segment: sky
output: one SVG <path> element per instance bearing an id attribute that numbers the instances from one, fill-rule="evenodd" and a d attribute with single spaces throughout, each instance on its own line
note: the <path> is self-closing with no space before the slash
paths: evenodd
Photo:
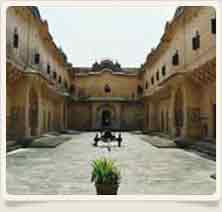
<path id="1" fill-rule="evenodd" d="M 62 47 L 67 56 L 69 61 L 75 66 L 86 66 L 91 67 L 95 61 L 100 61 L 103 59 L 112 59 L 115 63 L 116 59 L 120 63 L 122 67 L 138 67 L 145 62 L 145 58 L 152 48 L 157 46 L 163 33 L 166 22 L 172 20 L 176 7 L 170 6 L 165 7 L 84 7 L 39 7 L 41 16 L 48 21 L 49 30 L 54 40 L 58 47 Z"/>

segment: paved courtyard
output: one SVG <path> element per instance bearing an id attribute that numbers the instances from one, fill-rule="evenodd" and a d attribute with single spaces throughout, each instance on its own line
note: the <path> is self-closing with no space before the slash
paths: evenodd
<path id="1" fill-rule="evenodd" d="M 215 172 L 216 162 L 203 158 L 191 152 L 187 152 L 181 149 L 173 148 L 163 149 L 157 148 L 142 139 L 142 135 L 138 135 L 129 133 L 123 133 L 124 144 L 120 149 L 113 142 L 111 152 L 107 150 L 106 144 L 100 143 L 99 147 L 93 147 L 91 142 L 96 133 L 91 132 L 72 136 L 72 139 L 54 148 L 34 148 L 22 149 L 12 152 L 7 155 L 7 190 L 9 194 L 83 194 L 95 194 L 95 186 L 90 182 L 91 172 L 91 160 L 105 156 L 116 160 L 117 164 L 121 168 L 122 179 L 119 190 L 119 194 L 211 194 L 215 192 L 216 185 L 216 181 L 209 176 Z"/>

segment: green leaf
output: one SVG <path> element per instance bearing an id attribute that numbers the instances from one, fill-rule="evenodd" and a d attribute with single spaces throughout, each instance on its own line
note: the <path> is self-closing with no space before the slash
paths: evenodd
<path id="1" fill-rule="evenodd" d="M 102 159 L 97 159 L 92 162 L 92 164 L 91 164 L 93 169 L 92 170 L 91 182 L 93 182 L 96 184 L 119 184 L 120 182 L 120 172 L 116 166 L 113 160 L 105 158 L 100 158 Z"/>

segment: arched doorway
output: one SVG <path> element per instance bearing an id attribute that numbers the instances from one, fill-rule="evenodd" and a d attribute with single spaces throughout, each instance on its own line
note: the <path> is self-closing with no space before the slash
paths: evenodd
<path id="1" fill-rule="evenodd" d="M 164 123 L 164 112 L 162 110 L 161 115 L 161 131 L 164 132 L 164 126 L 165 128 Z"/>
<path id="2" fill-rule="evenodd" d="M 147 108 L 147 118 L 146 116 L 147 123 L 147 127 L 149 130 L 150 124 L 149 116 L 150 114 L 150 108 L 148 103 Z"/>
<path id="3" fill-rule="evenodd" d="M 181 134 L 181 130 L 183 126 L 184 118 L 184 107 L 183 94 L 181 90 L 182 89 L 178 89 L 175 95 L 175 106 L 174 104 L 175 111 L 174 109 L 175 117 L 175 124 L 176 132 L 176 136 L 180 136 Z"/>
<path id="4" fill-rule="evenodd" d="M 168 134 L 169 130 L 169 118 L 168 109 L 166 112 L 166 131 Z"/>
<path id="5" fill-rule="evenodd" d="M 111 129 L 116 129 L 120 127 L 120 118 L 117 118 L 118 114 L 114 105 L 110 104 L 100 104 L 102 105 L 98 105 L 98 106 L 96 109 L 96 115 L 94 119 L 93 127 L 96 129 L 102 129 L 107 127 Z"/>
<path id="6" fill-rule="evenodd" d="M 213 137 L 216 138 L 216 104 L 213 104 Z"/>
<path id="7" fill-rule="evenodd" d="M 38 96 L 34 89 L 33 88 L 30 90 L 29 97 L 29 118 L 30 132 L 31 136 L 36 136 L 38 133 L 38 111 L 39 113 L 38 104 Z"/>
<path id="8" fill-rule="evenodd" d="M 51 129 L 51 114 L 52 113 L 48 112 L 48 131 L 52 130 Z"/>
<path id="9" fill-rule="evenodd" d="M 102 113 L 102 127 L 109 127 L 111 123 L 111 112 L 108 110 L 103 110 Z"/>

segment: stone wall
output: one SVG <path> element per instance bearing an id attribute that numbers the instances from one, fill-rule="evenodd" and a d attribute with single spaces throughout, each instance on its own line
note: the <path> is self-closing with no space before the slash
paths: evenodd
<path id="1" fill-rule="evenodd" d="M 7 105 L 6 109 L 7 113 L 7 135 L 8 139 L 12 139 L 20 137 L 37 136 L 49 131 L 55 130 L 59 131 L 67 127 L 67 115 L 65 110 L 66 104 L 64 97 L 55 90 L 62 92 L 70 88 L 70 82 L 67 67 L 66 60 L 63 55 L 61 50 L 56 46 L 48 30 L 48 23 L 39 17 L 33 15 L 32 12 L 31 7 L 16 7 L 14 6 L 7 9 L 6 19 L 7 67 L 6 65 L 7 77 Z M 35 58 L 36 54 L 39 54 L 39 63 L 35 64 Z M 17 46 L 14 45 L 16 35 L 17 37 Z"/>
<path id="2" fill-rule="evenodd" d="M 102 117 L 103 111 L 110 111 L 110 123 L 109 128 L 116 130 L 131 130 L 142 129 L 143 123 L 143 109 L 142 104 L 134 102 L 135 103 L 122 103 L 110 102 L 112 103 L 104 102 L 97 102 L 85 103 L 76 102 L 69 105 L 69 129 L 88 130 L 100 130 L 104 128 L 102 121 Z"/>
<path id="3" fill-rule="evenodd" d="M 69 103 L 68 115 L 69 113 L 68 122 L 68 127 L 69 129 L 78 130 L 90 130 L 92 126 L 92 120 L 91 107 L 92 107 L 90 103 L 88 104 L 83 103 L 79 102 L 75 102 L 70 104 Z"/>
<path id="4" fill-rule="evenodd" d="M 169 134 L 173 136 L 198 137 L 208 137 L 215 138 L 216 124 L 215 106 L 216 104 L 216 69 L 215 65 L 216 61 L 216 34 L 212 32 L 212 20 L 216 18 L 216 14 L 214 8 L 208 7 L 185 7 L 184 11 L 180 16 L 176 17 L 166 26 L 163 38 L 157 48 L 151 52 L 147 59 L 145 66 L 145 72 L 143 76 L 144 93 L 145 129 L 161 131 Z M 176 101 L 176 94 L 179 88 L 181 89 L 182 100 L 182 104 L 181 108 L 177 109 L 178 105 Z M 194 50 L 192 46 L 195 35 L 199 35 L 200 45 L 198 49 Z M 173 57 L 177 51 L 179 58 L 178 66 L 172 64 Z M 180 117 L 182 126 L 177 126 L 177 118 Z M 169 95 L 164 101 L 161 96 L 167 96 Z M 165 68 L 163 73 L 163 66 Z"/>
<path id="5" fill-rule="evenodd" d="M 212 32 L 212 21 L 216 16 L 214 8 L 208 7 L 185 7 L 180 15 L 176 14 L 171 22 L 166 24 L 164 32 L 159 45 L 148 55 L 144 65 L 144 73 L 141 68 L 130 69 L 124 68 L 120 71 L 107 68 L 92 72 L 89 67 L 87 72 L 75 72 L 75 68 L 71 67 L 61 49 L 56 46 L 49 32 L 49 27 L 47 21 L 33 15 L 29 7 L 9 7 L 7 11 L 7 65 L 6 69 L 7 73 L 7 138 L 14 138 L 34 135 L 38 136 L 49 131 L 58 131 L 68 128 L 79 130 L 101 130 L 104 111 L 108 113 L 110 118 L 110 128 L 117 130 L 133 130 L 140 129 L 161 131 L 173 136 L 204 137 L 215 137 L 216 129 L 216 34 Z M 199 35 L 200 45 L 196 50 L 192 49 L 193 39 Z M 39 64 L 35 64 L 34 59 L 37 52 L 41 58 Z M 15 33 L 18 37 L 18 47 L 14 47 L 13 42 Z M 174 55 L 178 55 L 178 65 L 172 63 Z M 75 92 L 70 92 L 72 85 Z M 177 95 L 180 90 L 181 100 Z"/>
<path id="6" fill-rule="evenodd" d="M 119 97 L 132 99 L 137 97 L 137 88 L 140 83 L 137 75 L 133 74 L 134 75 L 129 75 L 121 73 L 114 73 L 110 70 L 111 71 L 106 71 L 94 74 L 84 75 L 77 75 L 75 79 L 76 90 L 77 96 L 82 94 L 79 92 L 82 90 L 85 96 L 94 97 Z M 105 86 L 108 86 L 110 88 L 110 92 L 105 92 Z"/>

